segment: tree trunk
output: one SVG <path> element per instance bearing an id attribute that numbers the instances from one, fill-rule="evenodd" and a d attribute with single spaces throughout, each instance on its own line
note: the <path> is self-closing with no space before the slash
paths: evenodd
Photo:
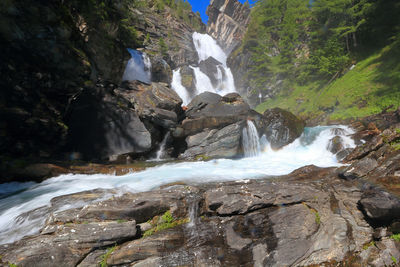
<path id="1" fill-rule="evenodd" d="M 347 52 L 350 53 L 349 40 L 349 36 L 350 35 L 346 34 L 346 44 Z"/>

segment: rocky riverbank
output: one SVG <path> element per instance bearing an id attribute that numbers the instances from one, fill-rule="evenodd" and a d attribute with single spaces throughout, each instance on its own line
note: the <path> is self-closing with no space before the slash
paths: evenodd
<path id="1" fill-rule="evenodd" d="M 170 266 L 187 265 L 228 266 L 275 266 L 290 265 L 313 266 L 319 265 L 332 266 L 339 264 L 354 266 L 395 266 L 400 257 L 398 235 L 400 231 L 400 201 L 397 196 L 400 160 L 400 127 L 398 113 L 379 118 L 369 118 L 358 124 L 358 130 L 354 138 L 360 140 L 360 145 L 348 154 L 345 160 L 352 165 L 339 168 L 320 168 L 313 166 L 306 166 L 284 176 L 233 182 L 202 184 L 170 184 L 151 192 L 118 194 L 115 190 L 95 190 L 54 198 L 50 207 L 35 210 L 20 216 L 46 216 L 46 222 L 39 234 L 26 237 L 14 243 L 0 246 L 0 253 L 3 264 L 13 263 L 19 266 L 97 266 L 102 263 L 111 266 Z M 59 205 L 72 204 L 84 200 L 88 205 L 55 213 Z M 107 200 L 96 202 L 100 197 Z"/>

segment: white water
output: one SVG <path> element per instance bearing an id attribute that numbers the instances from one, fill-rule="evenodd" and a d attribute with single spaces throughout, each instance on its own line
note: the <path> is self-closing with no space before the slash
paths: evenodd
<path id="1" fill-rule="evenodd" d="M 283 175 L 303 166 L 313 164 L 320 167 L 340 166 L 335 156 L 326 149 L 330 139 L 335 135 L 331 132 L 332 127 L 316 127 L 312 128 L 306 128 L 304 133 L 299 139 L 278 151 L 273 151 L 265 140 L 262 143 L 262 153 L 254 157 L 237 160 L 223 159 L 208 161 L 173 163 L 165 164 L 142 171 L 121 176 L 97 174 L 93 175 L 62 175 L 34 185 L 24 184 L 20 189 L 27 187 L 25 191 L 4 198 L 0 198 L 0 244 L 15 241 L 26 235 L 36 233 L 42 226 L 45 220 L 44 216 L 17 217 L 21 214 L 49 204 L 51 199 L 55 197 L 72 193 L 99 188 L 109 189 L 113 188 L 135 192 L 147 191 L 163 185 L 179 181 L 194 184 L 219 181 L 240 180 L 256 178 L 261 178 L 272 175 Z M 342 136 L 346 147 L 355 147 L 354 143 L 350 137 Z M 58 207 L 58 210 L 75 207 L 83 206 L 88 203 L 78 203 L 64 207 Z M 351 130 L 346 127 L 342 126 L 347 134 L 352 134 Z M 12 188 L 7 188 L 6 192 L 12 192 Z M 2 185 L 3 189 L 8 185 Z"/>
<path id="2" fill-rule="evenodd" d="M 165 151 L 166 143 L 170 135 L 170 132 L 168 132 L 164 137 L 161 143 L 160 142 L 160 147 L 158 151 L 157 152 L 155 161 L 160 161 L 164 158 L 165 154 Z"/>
<path id="3" fill-rule="evenodd" d="M 147 54 L 133 49 L 128 49 L 129 53 L 131 54 L 131 58 L 128 62 L 124 72 L 122 80 L 124 81 L 128 81 L 137 80 L 146 83 L 150 83 L 151 81 L 151 62 Z"/>
<path id="4" fill-rule="evenodd" d="M 247 123 L 247 127 L 243 128 L 242 137 L 242 141 L 243 145 L 244 153 L 246 157 L 254 157 L 260 155 L 261 151 L 260 144 L 260 139 L 258 135 L 257 129 L 252 121 L 248 120 Z"/>
<path id="5" fill-rule="evenodd" d="M 236 91 L 234 80 L 231 70 L 226 65 L 227 56 L 222 49 L 212 37 L 206 34 L 202 34 L 195 32 L 192 37 L 195 48 L 198 54 L 199 59 L 198 63 L 212 57 L 219 61 L 222 65 L 217 65 L 217 71 L 214 75 L 218 82 L 214 87 L 212 84 L 210 78 L 206 74 L 202 72 L 198 66 L 189 66 L 194 70 L 194 74 L 196 89 L 196 95 L 207 91 L 216 93 L 221 95 L 225 95 Z M 173 79 L 171 86 L 183 100 L 183 105 L 189 104 L 193 97 L 188 94 L 187 89 L 182 85 L 181 80 L 180 69 L 178 69 L 173 71 Z"/>

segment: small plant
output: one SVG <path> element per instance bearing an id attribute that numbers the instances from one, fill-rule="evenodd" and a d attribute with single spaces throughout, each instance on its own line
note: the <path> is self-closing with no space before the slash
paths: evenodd
<path id="1" fill-rule="evenodd" d="M 397 259 L 393 256 L 391 256 L 392 261 L 396 264 L 397 264 Z"/>
<path id="2" fill-rule="evenodd" d="M 321 222 L 320 213 L 319 215 L 318 211 L 314 210 L 316 211 L 312 211 L 315 213 L 315 222 L 319 225 Z"/>
<path id="3" fill-rule="evenodd" d="M 108 265 L 107 266 L 107 261 L 111 254 L 116 250 L 117 246 L 118 245 L 116 245 L 112 247 L 107 250 L 107 252 L 100 258 L 102 259 L 100 263 L 100 267 L 107 267 Z"/>
<path id="4" fill-rule="evenodd" d="M 396 241 L 400 242 L 400 233 L 396 234 L 394 234 L 390 236 L 390 238 Z"/>
<path id="5" fill-rule="evenodd" d="M 119 219 L 118 218 L 117 223 L 124 223 L 129 221 L 123 219 Z"/>
<path id="6" fill-rule="evenodd" d="M 179 225 L 184 224 L 189 222 L 189 218 L 175 219 L 172 215 L 170 211 L 168 210 L 161 216 L 161 220 L 159 220 L 159 216 L 155 216 L 153 219 L 148 221 L 148 222 L 154 227 L 144 232 L 143 237 L 147 237 L 152 235 L 157 232 L 167 229 L 175 227 Z"/>
<path id="7" fill-rule="evenodd" d="M 16 264 L 12 263 L 8 263 L 8 267 L 18 267 Z"/>
<path id="8" fill-rule="evenodd" d="M 395 131 L 397 134 L 400 134 L 400 128 L 396 128 Z"/>
<path id="9" fill-rule="evenodd" d="M 364 243 L 363 250 L 367 250 L 369 247 L 374 246 L 375 246 L 375 242 L 373 241 L 370 242 L 365 244 Z"/>

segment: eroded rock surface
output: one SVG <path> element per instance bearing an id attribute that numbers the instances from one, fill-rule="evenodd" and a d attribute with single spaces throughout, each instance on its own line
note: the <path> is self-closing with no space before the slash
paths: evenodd
<path id="1" fill-rule="evenodd" d="M 83 207 L 51 214 L 40 233 L 11 244 L 0 246 L 1 265 L 12 263 L 22 266 L 98 266 L 101 261 L 109 266 L 175 266 L 179 265 L 212 266 L 301 266 L 356 262 L 362 265 L 382 266 L 391 264 L 393 257 L 400 257 L 397 243 L 390 237 L 392 233 L 386 228 L 377 235 L 358 206 L 366 200 L 362 187 L 357 184 L 339 179 L 335 168 L 326 169 L 308 166 L 285 176 L 257 180 L 207 184 L 195 186 L 181 185 L 171 185 L 159 190 L 135 194 L 129 193 Z M 54 201 L 53 204 L 73 198 L 86 197 L 91 194 L 73 194 Z M 155 229 L 155 224 L 162 227 Z"/>

